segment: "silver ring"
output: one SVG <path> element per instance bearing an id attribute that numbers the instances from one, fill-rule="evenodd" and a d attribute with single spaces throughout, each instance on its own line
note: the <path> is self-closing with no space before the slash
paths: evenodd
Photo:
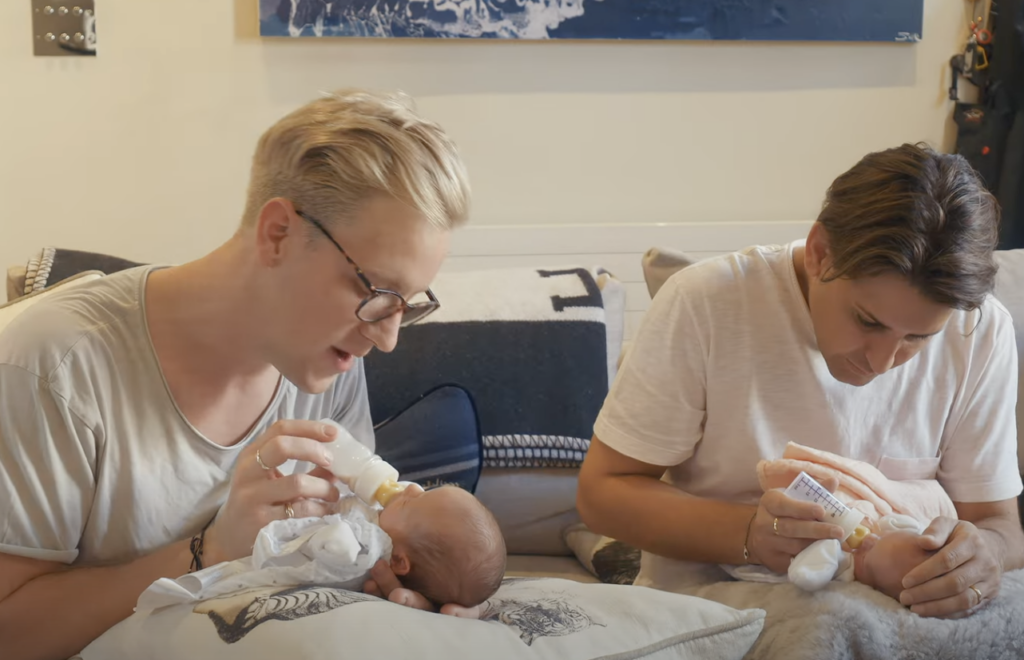
<path id="1" fill-rule="evenodd" d="M 265 470 L 271 470 L 272 468 L 266 465 L 262 460 L 260 456 L 260 450 L 257 450 L 256 455 L 256 460 L 260 467 Z"/>
<path id="2" fill-rule="evenodd" d="M 285 512 L 288 519 L 292 519 L 295 515 L 292 507 L 290 503 L 289 503 L 285 505 Z"/>
<path id="3" fill-rule="evenodd" d="M 975 592 L 977 594 L 978 598 L 976 605 L 980 605 L 983 599 L 983 596 L 979 589 L 974 585 L 971 585 L 969 588 Z"/>

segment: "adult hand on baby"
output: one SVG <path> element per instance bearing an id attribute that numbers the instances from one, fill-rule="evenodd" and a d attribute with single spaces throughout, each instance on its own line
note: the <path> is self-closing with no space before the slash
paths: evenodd
<path id="1" fill-rule="evenodd" d="M 432 612 L 437 611 L 432 603 L 425 597 L 415 591 L 402 587 L 401 583 L 386 561 L 381 560 L 376 563 L 371 572 L 372 579 L 367 581 L 363 588 L 366 593 L 389 600 L 391 602 L 413 608 Z M 446 604 L 439 610 L 442 614 L 465 618 L 479 619 L 482 613 L 482 606 L 468 608 L 453 604 Z"/>
<path id="2" fill-rule="evenodd" d="M 932 522 L 918 540 L 922 549 L 938 552 L 905 575 L 903 582 L 904 590 L 899 601 L 917 615 L 942 618 L 960 618 L 972 614 L 982 603 L 995 597 L 1000 589 L 1002 567 L 988 540 L 976 526 L 969 522 L 940 516 Z"/>
<path id="3" fill-rule="evenodd" d="M 282 420 L 274 424 L 240 453 L 231 481 L 228 497 L 205 536 L 203 557 L 205 566 L 240 558 L 250 554 L 258 532 L 270 522 L 292 516 L 299 518 L 328 515 L 333 504 L 341 495 L 332 483 L 333 476 L 326 468 L 331 462 L 323 444 L 334 440 L 337 429 L 319 422 L 300 420 Z M 303 461 L 321 466 L 307 474 L 282 475 L 278 468 L 290 460 Z"/>
<path id="4" fill-rule="evenodd" d="M 751 556 L 751 563 L 760 563 L 776 573 L 787 574 L 792 558 L 819 539 L 841 539 L 843 535 L 842 527 L 824 522 L 825 512 L 821 505 L 794 499 L 786 495 L 782 489 L 773 489 L 765 493 L 761 499 L 747 538 L 747 547 Z M 820 482 L 831 493 L 838 487 L 838 481 L 833 477 Z"/>

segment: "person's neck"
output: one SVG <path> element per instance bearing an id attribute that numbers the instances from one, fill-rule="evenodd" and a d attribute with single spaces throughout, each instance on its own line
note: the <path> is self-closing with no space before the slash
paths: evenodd
<path id="1" fill-rule="evenodd" d="M 242 381 L 259 380 L 275 369 L 264 358 L 259 331 L 262 319 L 253 303 L 259 299 L 253 290 L 251 272 L 253 266 L 237 236 L 201 259 L 178 266 L 153 272 L 146 287 L 147 320 L 155 341 L 164 354 L 161 361 L 174 359 L 179 371 L 185 370 L 207 384 L 219 383 L 225 386 Z"/>
<path id="2" fill-rule="evenodd" d="M 805 261 L 806 250 L 805 246 L 801 245 L 795 247 L 793 251 L 793 263 L 797 280 L 804 299 L 806 304 L 809 302 L 809 287 Z"/>

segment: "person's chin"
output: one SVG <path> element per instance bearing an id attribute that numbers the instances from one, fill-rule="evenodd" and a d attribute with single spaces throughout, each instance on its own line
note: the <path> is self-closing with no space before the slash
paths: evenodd
<path id="1" fill-rule="evenodd" d="M 298 389 L 306 394 L 315 395 L 321 394 L 328 390 L 334 383 L 340 374 L 339 372 L 326 371 L 322 369 L 312 370 L 307 369 L 291 375 L 285 373 L 285 377 Z"/>
<path id="2" fill-rule="evenodd" d="M 874 380 L 875 374 L 869 374 L 859 369 L 848 360 L 843 360 L 841 364 L 837 367 L 829 363 L 828 367 L 831 374 L 835 379 L 845 384 L 857 387 L 863 386 L 868 384 Z"/>
<path id="3" fill-rule="evenodd" d="M 293 380 L 292 382 L 298 389 L 306 394 L 313 395 L 320 395 L 327 391 L 338 376 L 333 376 L 329 378 L 315 378 L 311 377 L 302 379 Z"/>
<path id="4" fill-rule="evenodd" d="M 300 390 L 309 394 L 321 394 L 334 384 L 339 376 L 351 370 L 355 365 L 357 359 L 354 355 L 332 347 L 316 358 L 304 364 L 297 364 L 292 372 L 281 370 L 285 377 Z"/>

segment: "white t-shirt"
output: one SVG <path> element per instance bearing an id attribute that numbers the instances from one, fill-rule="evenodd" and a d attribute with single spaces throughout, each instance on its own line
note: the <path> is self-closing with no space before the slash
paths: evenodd
<path id="1" fill-rule="evenodd" d="M 695 496 L 752 504 L 762 495 L 755 472 L 758 460 L 780 458 L 787 442 L 792 441 L 870 463 L 892 479 L 937 479 L 955 502 L 984 502 L 1013 498 L 1023 490 L 1016 458 L 1017 355 L 1011 316 L 992 296 L 975 312 L 954 311 L 944 330 L 930 340 L 917 356 L 861 388 L 845 384 L 832 377 L 817 347 L 811 319 L 796 276 L 792 253 L 802 240 L 786 246 L 757 247 L 690 265 L 670 278 L 653 299 L 595 425 L 595 435 L 613 449 L 640 461 L 669 467 L 664 480 Z M 684 563 L 644 554 L 638 583 L 666 587 L 678 579 Z"/>
<path id="2" fill-rule="evenodd" d="M 145 319 L 145 283 L 152 266 L 125 270 L 53 295 L 17 316 L 0 336 L 0 552 L 79 565 L 124 562 L 196 533 L 215 515 L 226 498 L 235 460 L 244 447 L 279 419 L 334 419 L 372 449 L 375 444 L 361 360 L 321 395 L 306 394 L 282 378 L 272 401 L 248 435 L 233 447 L 222 447 L 206 439 L 182 415 L 169 392 L 153 348 Z"/>

